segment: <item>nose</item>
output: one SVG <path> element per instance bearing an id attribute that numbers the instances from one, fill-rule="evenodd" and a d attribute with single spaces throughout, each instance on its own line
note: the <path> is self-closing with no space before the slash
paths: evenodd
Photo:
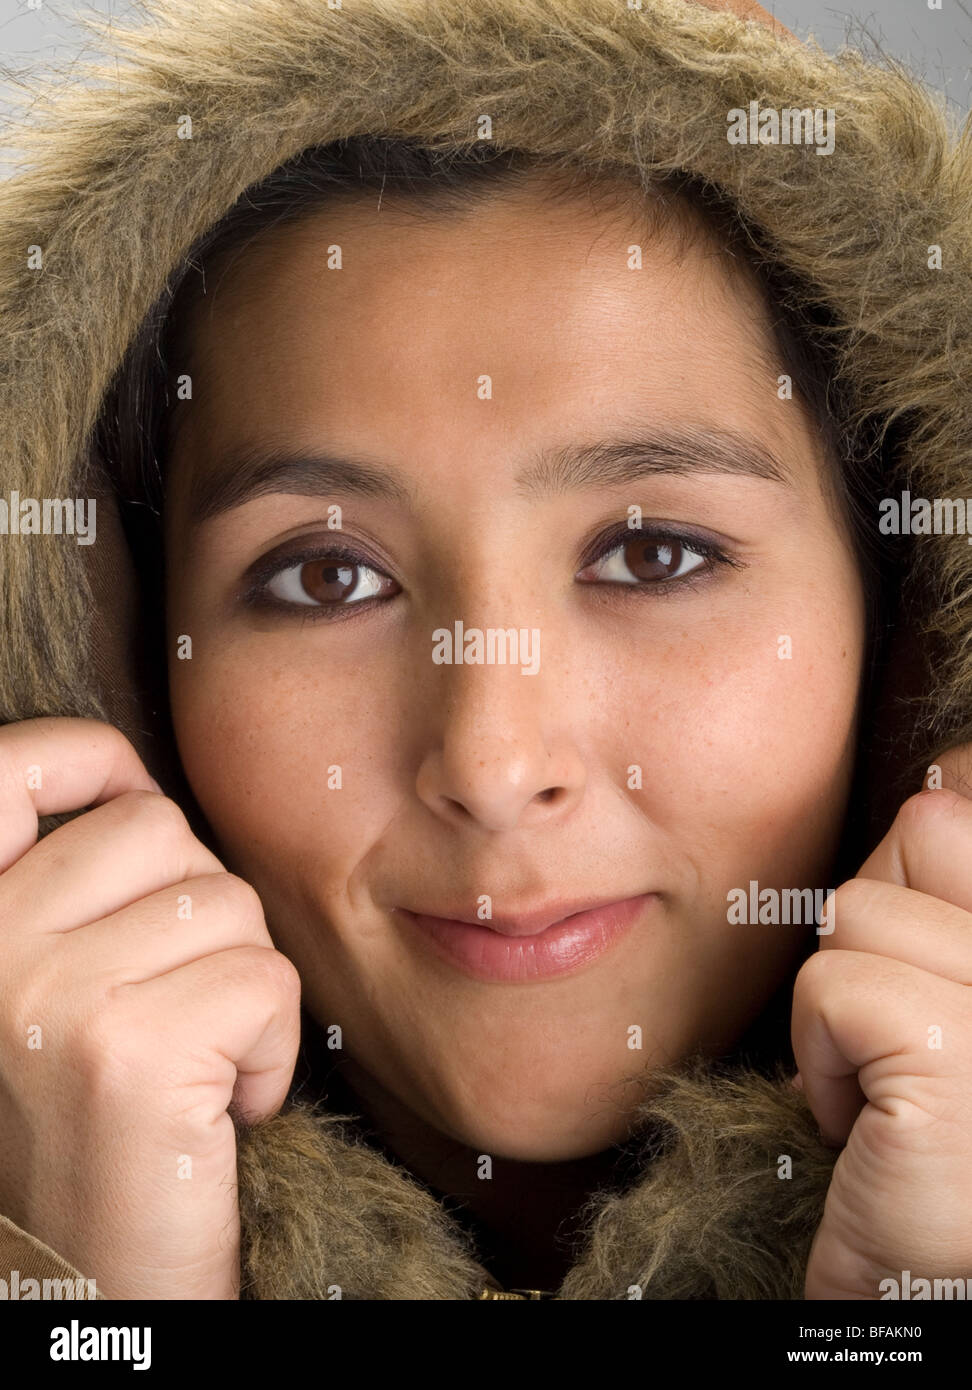
<path id="1" fill-rule="evenodd" d="M 418 769 L 416 788 L 419 797 L 436 815 L 454 825 L 469 825 L 495 832 L 535 826 L 568 815 L 583 797 L 587 771 L 571 727 L 570 706 L 562 678 L 542 667 L 534 676 L 522 673 L 517 667 L 454 665 L 435 668 L 437 714 L 430 743 Z"/>

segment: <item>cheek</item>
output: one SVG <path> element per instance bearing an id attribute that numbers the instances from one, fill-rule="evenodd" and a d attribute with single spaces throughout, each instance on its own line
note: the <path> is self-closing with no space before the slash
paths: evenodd
<path id="1" fill-rule="evenodd" d="M 318 872 L 340 876 L 387 823 L 394 809 L 390 791 L 400 750 L 394 683 L 369 672 L 363 681 L 361 669 L 345 674 L 332 670 L 322 679 L 320 662 L 302 664 L 294 660 L 296 637 L 226 647 L 211 657 L 175 664 L 170 680 L 173 721 L 182 764 L 200 806 L 226 852 L 237 865 L 247 865 L 256 879 L 261 869 L 279 879 L 310 858 Z"/>
<path id="2" fill-rule="evenodd" d="M 617 762 L 641 767 L 640 807 L 695 863 L 701 884 L 716 898 L 722 889 L 758 876 L 789 886 L 813 886 L 815 874 L 826 874 L 843 818 L 854 765 L 857 705 L 863 658 L 863 609 L 855 582 L 827 589 L 808 587 L 732 606 L 704 627 L 674 636 L 669 646 L 627 654 L 608 685 L 617 692 L 608 725 L 614 729 Z"/>

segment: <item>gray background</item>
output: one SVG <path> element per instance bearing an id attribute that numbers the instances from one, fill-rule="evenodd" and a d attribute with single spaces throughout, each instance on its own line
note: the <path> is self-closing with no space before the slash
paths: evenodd
<path id="1" fill-rule="evenodd" d="M 929 10 L 927 0 L 847 0 L 835 6 L 822 0 L 761 0 L 765 7 L 801 39 L 812 35 L 823 48 L 834 53 L 847 42 L 869 53 L 880 49 L 903 62 L 944 95 L 949 110 L 959 124 L 972 106 L 972 0 L 941 0 L 941 10 Z M 91 9 L 122 19 L 132 11 L 127 0 L 88 0 L 82 5 L 73 0 L 43 0 L 39 9 L 28 9 L 28 0 L 0 0 L 0 123 L 5 112 L 18 110 L 23 102 L 16 85 L 16 74 L 59 67 L 84 51 L 85 38 L 72 21 L 79 11 Z M 9 171 L 0 140 L 0 177 Z"/>

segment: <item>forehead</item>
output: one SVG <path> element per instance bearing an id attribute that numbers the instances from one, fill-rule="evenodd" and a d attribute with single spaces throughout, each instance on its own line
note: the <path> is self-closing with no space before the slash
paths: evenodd
<path id="1" fill-rule="evenodd" d="M 245 355 L 246 345 L 234 343 L 232 328 L 286 331 L 293 325 L 327 328 L 327 319 L 340 324 L 347 345 L 363 337 L 410 335 L 413 349 L 420 347 L 415 330 L 446 323 L 449 305 L 456 307 L 448 326 L 453 336 L 492 324 L 513 326 L 527 317 L 539 329 L 556 325 L 565 335 L 574 324 L 641 333 L 646 343 L 679 320 L 717 307 L 721 312 L 711 325 L 713 339 L 733 329 L 759 352 L 768 329 L 765 303 L 745 263 L 725 249 L 694 208 L 668 196 L 664 205 L 615 179 L 567 190 L 563 179 L 540 171 L 527 180 L 446 208 L 393 194 L 340 195 L 324 206 L 265 229 L 216 258 L 207 276 L 207 293 L 190 317 L 191 338 L 201 353 L 226 361 Z M 471 304 L 477 311 L 473 323 L 465 322 L 462 311 Z M 650 304 L 655 314 L 648 324 L 637 314 Z M 410 307 L 427 311 L 421 322 L 407 316 Z"/>
<path id="2" fill-rule="evenodd" d="M 780 371 L 765 306 L 755 280 L 691 215 L 670 204 L 670 215 L 655 224 L 637 190 L 609 183 L 565 197 L 561 186 L 541 175 L 446 213 L 394 196 L 340 196 L 327 206 L 270 229 L 216 259 L 207 272 L 207 292 L 186 321 L 195 389 L 180 424 L 178 452 L 202 468 L 205 456 L 252 439 L 298 445 L 353 430 L 363 452 L 423 455 L 432 447 L 461 451 L 476 437 L 488 452 L 530 433 L 601 428 L 612 413 L 681 416 L 716 405 L 716 417 L 742 427 L 774 397 Z M 769 424 L 769 445 L 784 443 L 788 426 Z"/>

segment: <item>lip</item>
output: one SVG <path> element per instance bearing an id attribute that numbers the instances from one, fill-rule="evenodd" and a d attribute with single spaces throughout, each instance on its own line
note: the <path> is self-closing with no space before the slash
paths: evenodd
<path id="1" fill-rule="evenodd" d="M 634 897 L 586 906 L 564 903 L 527 913 L 496 915 L 486 924 L 460 917 L 435 916 L 398 907 L 395 911 L 409 931 L 425 942 L 440 957 L 464 973 L 478 979 L 506 982 L 527 982 L 576 972 L 602 956 L 634 926 L 658 895 L 646 893 Z"/>

